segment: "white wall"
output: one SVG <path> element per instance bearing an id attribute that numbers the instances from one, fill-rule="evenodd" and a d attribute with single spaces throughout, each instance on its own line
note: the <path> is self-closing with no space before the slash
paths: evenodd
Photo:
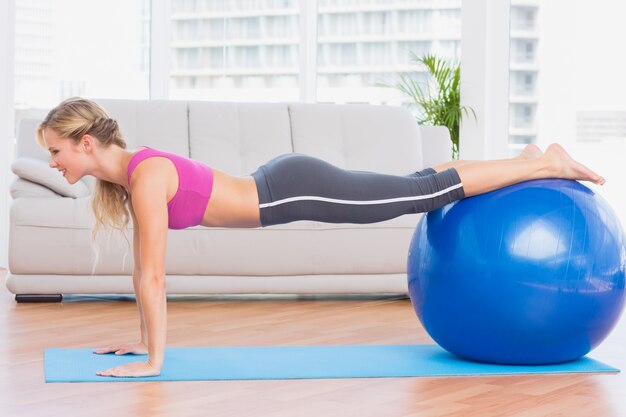
<path id="1" fill-rule="evenodd" d="M 539 36 L 538 59 L 539 66 L 538 91 L 539 100 L 538 111 L 538 140 L 542 143 L 557 141 L 570 144 L 576 140 L 576 111 L 581 110 L 617 110 L 626 111 L 626 77 L 626 55 L 623 51 L 623 41 L 626 37 L 626 27 L 623 23 L 623 18 L 626 14 L 626 3 L 609 0 L 599 0 L 592 2 L 580 0 L 553 0 L 541 3 L 539 11 Z"/>
<path id="2" fill-rule="evenodd" d="M 9 200 L 8 189 L 10 175 L 9 166 L 13 153 L 14 131 L 13 93 L 14 71 L 14 46 L 13 42 L 14 36 L 14 0 L 0 1 L 0 58 L 0 106 L 0 267 L 7 268 L 8 264 L 8 204 Z"/>
<path id="3" fill-rule="evenodd" d="M 621 219 L 622 225 L 626 228 L 626 204 L 624 160 L 626 156 L 626 137 L 619 143 L 576 143 L 577 111 L 626 111 L 626 55 L 624 51 L 623 42 L 626 37 L 626 26 L 622 24 L 626 12 L 626 3 L 609 0 L 598 0 L 591 2 L 584 0 L 552 0 L 541 3 L 539 11 L 540 36 L 538 53 L 539 73 L 538 85 L 539 101 L 537 112 L 538 144 L 543 147 L 553 142 L 562 143 L 575 158 L 599 172 L 608 179 L 604 187 L 589 186 L 608 200 Z"/>

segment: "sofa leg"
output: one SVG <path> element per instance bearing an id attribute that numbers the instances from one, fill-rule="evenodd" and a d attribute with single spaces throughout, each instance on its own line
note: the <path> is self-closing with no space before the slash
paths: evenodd
<path id="1" fill-rule="evenodd" d="M 57 302 L 62 302 L 62 294 L 18 294 L 15 297 L 16 302 L 21 303 Z"/>

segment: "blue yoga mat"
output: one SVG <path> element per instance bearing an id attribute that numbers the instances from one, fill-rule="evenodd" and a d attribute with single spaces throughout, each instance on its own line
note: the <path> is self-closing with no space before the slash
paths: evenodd
<path id="1" fill-rule="evenodd" d="M 91 349 L 65 349 L 53 348 L 45 350 L 44 358 L 46 382 L 160 381 L 306 379 L 396 377 L 468 376 L 483 375 L 618 372 L 618 369 L 586 357 L 564 364 L 541 366 L 509 366 L 485 364 L 463 360 L 435 345 L 355 345 L 351 346 L 217 347 L 170 348 L 166 350 L 164 367 L 159 377 L 129 378 L 99 377 L 95 372 L 130 362 L 145 360 L 144 355 L 94 355 Z"/>

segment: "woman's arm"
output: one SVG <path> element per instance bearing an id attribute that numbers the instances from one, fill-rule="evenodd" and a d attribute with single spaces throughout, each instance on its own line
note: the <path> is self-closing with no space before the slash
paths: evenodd
<path id="1" fill-rule="evenodd" d="M 139 285 L 141 278 L 140 255 L 140 241 L 139 226 L 132 206 L 132 202 L 129 201 L 129 209 L 133 223 L 133 248 L 134 256 L 133 279 L 133 284 L 140 323 L 140 341 L 132 343 L 119 343 L 95 349 L 93 353 L 100 354 L 114 353 L 118 355 L 129 354 L 144 354 L 148 353 L 147 347 L 148 345 L 145 322 L 139 289 Z"/>
<path id="2" fill-rule="evenodd" d="M 132 206 L 132 202 L 130 202 L 129 207 L 133 222 L 133 245 L 134 257 L 133 280 L 133 286 L 136 297 L 136 301 L 140 320 L 140 328 L 141 338 L 140 340 L 143 345 L 147 347 L 148 343 L 148 337 L 145 322 L 145 318 L 142 305 L 140 288 L 141 276 L 140 247 L 140 235 L 139 226 Z"/>
<path id="3" fill-rule="evenodd" d="M 137 362 L 99 372 L 98 375 L 107 376 L 145 376 L 158 375 L 162 366 L 166 339 L 166 302 L 165 279 L 165 256 L 168 226 L 167 200 L 164 174 L 156 172 L 146 172 L 147 175 L 136 176 L 132 188 L 132 204 L 136 218 L 140 244 L 138 253 L 139 271 L 136 267 L 134 272 L 139 272 L 136 288 L 140 309 L 143 313 L 144 323 L 142 334 L 148 347 L 148 362 Z"/>
<path id="4" fill-rule="evenodd" d="M 140 287 L 141 277 L 140 244 L 141 245 L 139 225 L 132 205 L 132 201 L 129 201 L 129 211 L 130 211 L 133 223 L 133 248 L 134 256 L 133 279 L 133 286 L 136 297 L 136 301 L 140 320 L 140 329 L 141 337 L 140 342 L 147 347 L 148 343 L 148 337 L 147 332 L 141 299 L 141 294 L 139 290 Z"/>

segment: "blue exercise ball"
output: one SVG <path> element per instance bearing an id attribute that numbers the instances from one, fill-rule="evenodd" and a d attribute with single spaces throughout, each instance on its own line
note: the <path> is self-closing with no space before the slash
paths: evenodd
<path id="1" fill-rule="evenodd" d="M 455 202 L 425 215 L 418 225 L 411 243 L 408 261 L 408 288 L 414 309 L 429 335 L 443 348 L 463 358 L 490 363 L 532 365 L 566 362 L 582 357 L 604 340 L 620 318 L 624 305 L 626 270 L 626 240 L 618 219 L 604 199 L 582 184 L 571 180 L 550 179 L 529 181 Z"/>

